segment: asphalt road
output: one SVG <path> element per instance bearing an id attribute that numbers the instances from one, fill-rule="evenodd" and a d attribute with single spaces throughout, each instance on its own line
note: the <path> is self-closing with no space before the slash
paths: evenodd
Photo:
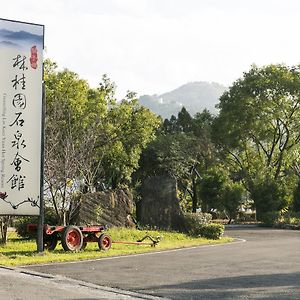
<path id="1" fill-rule="evenodd" d="M 55 275 L 60 275 L 98 285 L 118 288 L 135 292 L 174 299 L 300 299 L 300 231 L 265 229 L 257 228 L 249 229 L 227 229 L 226 234 L 243 240 L 230 244 L 214 246 L 198 247 L 187 249 L 123 257 L 99 259 L 99 260 L 25 267 L 27 269 Z"/>
<path id="2" fill-rule="evenodd" d="M 153 296 L 143 295 L 138 293 L 105 287 L 72 279 L 57 275 L 48 275 L 37 272 L 29 271 L 16 268 L 8 268 L 0 266 L 0 300 L 71 300 L 97 300 L 101 299 L 106 300 L 139 300 L 144 299 L 153 300 L 162 299 Z"/>

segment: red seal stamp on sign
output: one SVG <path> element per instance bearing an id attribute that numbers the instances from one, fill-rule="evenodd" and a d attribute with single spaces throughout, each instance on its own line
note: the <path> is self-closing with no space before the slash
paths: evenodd
<path id="1" fill-rule="evenodd" d="M 37 51 L 38 53 L 36 46 L 32 46 L 31 49 L 30 63 L 32 68 L 35 69 L 37 69 L 37 60 L 38 62 Z"/>

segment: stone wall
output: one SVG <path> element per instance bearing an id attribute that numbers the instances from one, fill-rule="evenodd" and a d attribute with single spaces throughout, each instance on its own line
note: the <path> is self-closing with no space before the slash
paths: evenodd
<path id="1" fill-rule="evenodd" d="M 90 193 L 82 195 L 80 200 L 80 204 L 73 220 L 72 221 L 73 224 L 82 225 L 102 225 L 126 227 L 131 227 L 136 225 L 131 221 L 131 216 L 133 208 L 133 204 L 132 195 L 128 191 L 122 190 L 110 190 L 102 192 Z"/>

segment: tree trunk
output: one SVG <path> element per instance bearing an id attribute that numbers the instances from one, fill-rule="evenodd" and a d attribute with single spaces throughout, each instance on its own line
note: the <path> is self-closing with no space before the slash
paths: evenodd
<path id="1" fill-rule="evenodd" d="M 7 234 L 9 218 L 8 216 L 5 216 L 1 218 L 1 244 L 6 244 L 7 242 L 8 235 Z"/>
<path id="2" fill-rule="evenodd" d="M 192 180 L 192 188 L 193 192 L 192 203 L 192 212 L 195 213 L 196 213 L 198 203 L 197 190 L 196 185 L 196 181 L 194 177 Z"/>

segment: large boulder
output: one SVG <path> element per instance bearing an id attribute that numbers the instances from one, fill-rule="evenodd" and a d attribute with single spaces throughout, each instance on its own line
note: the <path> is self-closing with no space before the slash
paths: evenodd
<path id="1" fill-rule="evenodd" d="M 81 195 L 80 204 L 72 221 L 73 224 L 82 225 L 103 225 L 123 227 L 132 227 L 136 225 L 132 221 L 131 216 L 133 208 L 133 202 L 131 193 L 125 190 L 108 190 L 106 191 L 93 193 L 89 193 Z"/>
<path id="2" fill-rule="evenodd" d="M 169 176 L 156 176 L 147 179 L 142 183 L 141 194 L 142 198 L 137 205 L 137 217 L 140 224 L 144 226 L 156 227 L 157 228 L 169 230 L 184 230 L 184 219 L 177 195 L 177 180 Z"/>

